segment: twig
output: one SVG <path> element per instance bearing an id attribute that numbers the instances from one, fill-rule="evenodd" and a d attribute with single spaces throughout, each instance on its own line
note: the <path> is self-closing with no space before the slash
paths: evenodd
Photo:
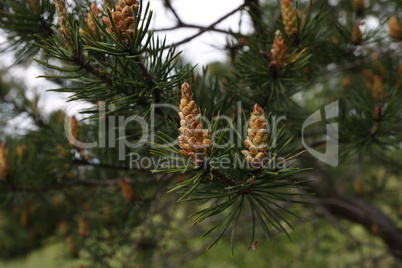
<path id="1" fill-rule="evenodd" d="M 186 38 L 181 41 L 165 47 L 165 48 L 169 48 L 173 46 L 180 45 L 186 43 L 199 36 L 208 31 L 212 30 L 218 24 L 232 15 L 245 7 L 245 4 L 243 4 L 238 7 L 225 15 L 213 23 L 201 30 L 197 33 L 187 38 Z"/>
<path id="2" fill-rule="evenodd" d="M 171 4 L 171 1 L 169 0 L 164 0 L 164 4 L 173 14 L 176 18 L 178 22 L 179 25 L 182 25 L 183 23 L 181 19 L 178 15 L 176 11 Z"/>

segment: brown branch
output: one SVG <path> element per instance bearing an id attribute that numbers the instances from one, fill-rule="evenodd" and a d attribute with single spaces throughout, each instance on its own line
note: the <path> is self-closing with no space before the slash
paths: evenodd
<path id="1" fill-rule="evenodd" d="M 369 232 L 380 237 L 387 246 L 390 253 L 396 258 L 402 260 L 402 229 L 397 226 L 397 224 L 380 209 L 369 202 L 359 197 L 350 197 L 345 195 L 343 189 L 332 180 L 331 175 L 321 169 L 314 160 L 306 157 L 302 159 L 304 163 L 311 167 L 315 167 L 315 172 L 312 176 L 315 181 L 306 183 L 307 191 L 310 192 L 315 193 L 319 203 L 323 205 L 330 213 L 336 216 L 361 225 Z"/>
<path id="2" fill-rule="evenodd" d="M 243 4 L 238 7 L 225 15 L 213 23 L 201 30 L 197 33 L 187 38 L 186 38 L 179 42 L 173 44 L 169 46 L 166 46 L 166 48 L 170 48 L 170 47 L 183 44 L 188 42 L 199 36 L 208 31 L 212 30 L 218 24 L 232 15 L 241 10 L 246 6 Z"/>
<path id="3" fill-rule="evenodd" d="M 212 31 L 225 34 L 233 34 L 233 32 L 226 30 L 214 28 L 206 29 L 209 28 L 204 26 L 192 24 L 183 23 L 181 24 L 176 26 L 164 28 L 156 29 L 152 31 L 156 32 L 167 31 L 171 31 L 183 28 L 189 28 L 198 29 L 201 31 Z"/>
<path id="4" fill-rule="evenodd" d="M 228 177 L 227 176 L 216 169 L 211 169 L 212 174 L 218 178 L 224 183 L 229 186 L 234 186 L 238 184 L 236 181 Z"/>
<path id="5" fill-rule="evenodd" d="M 171 4 L 171 1 L 169 0 L 165 0 L 163 1 L 165 6 L 171 11 L 177 20 L 178 24 L 179 25 L 183 24 L 182 20 L 181 19 L 178 15 L 176 11 Z"/>
<path id="6" fill-rule="evenodd" d="M 79 66 L 84 69 L 88 72 L 99 78 L 104 82 L 108 84 L 112 84 L 113 82 L 105 73 L 91 65 L 90 62 L 85 60 L 81 54 L 80 56 L 76 56 L 71 58 L 73 62 L 77 64 Z"/>

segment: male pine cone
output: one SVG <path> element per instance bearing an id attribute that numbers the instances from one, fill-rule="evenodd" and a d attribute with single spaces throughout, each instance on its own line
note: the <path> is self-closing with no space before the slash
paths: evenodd
<path id="1" fill-rule="evenodd" d="M 211 142 L 209 138 L 210 135 L 208 130 L 203 129 L 201 121 L 201 116 L 198 112 L 197 105 L 193 99 L 193 95 L 190 87 L 188 83 L 184 82 L 182 85 L 181 90 L 180 110 L 179 114 L 180 118 L 180 126 L 179 131 L 183 134 L 178 137 L 179 139 L 180 152 L 185 155 L 191 158 L 193 162 L 198 164 L 202 163 L 205 157 L 205 151 L 208 150 Z"/>
<path id="2" fill-rule="evenodd" d="M 8 150 L 5 145 L 6 144 L 0 144 L 0 179 L 4 179 L 8 174 L 9 172 L 8 155 Z"/>
<path id="3" fill-rule="evenodd" d="M 269 134 L 266 128 L 267 127 L 266 120 L 263 109 L 256 103 L 253 108 L 249 122 L 248 134 L 247 138 L 244 143 L 248 150 L 241 150 L 242 154 L 246 157 L 247 161 L 255 168 L 258 168 L 265 164 L 264 162 L 264 158 L 267 154 L 268 146 L 267 141 Z"/>
<path id="4" fill-rule="evenodd" d="M 388 23 L 389 27 L 390 36 L 391 38 L 400 39 L 402 38 L 402 28 L 400 25 L 398 18 L 394 15 L 395 16 L 391 16 Z"/>
<path id="5" fill-rule="evenodd" d="M 281 8 L 282 18 L 286 34 L 289 36 L 295 36 L 298 34 L 297 21 L 296 13 L 292 5 L 292 0 L 282 0 L 281 4 Z"/>
<path id="6" fill-rule="evenodd" d="M 126 33 L 132 40 L 134 36 L 135 24 L 135 17 L 137 14 L 139 7 L 139 2 L 134 0 L 119 0 L 115 10 L 109 10 L 112 16 L 113 21 L 117 31 L 117 35 L 127 41 Z M 103 18 L 104 23 L 108 26 L 108 30 L 110 33 L 114 33 L 114 29 L 110 20 L 111 19 L 105 16 Z"/>
<path id="7" fill-rule="evenodd" d="M 270 63 L 270 68 L 278 69 L 282 69 L 286 66 L 289 55 L 286 54 L 288 47 L 287 47 L 280 31 L 281 30 L 277 30 L 275 34 L 275 38 L 271 51 L 271 57 L 272 59 Z"/>
<path id="8" fill-rule="evenodd" d="M 90 7 L 91 11 L 91 12 L 88 12 L 86 17 L 85 20 L 86 23 L 91 36 L 95 37 L 96 35 L 96 28 L 95 23 L 92 17 L 92 15 L 93 14 L 96 17 L 98 17 L 101 12 L 101 10 L 97 7 L 95 2 L 93 2 Z"/>

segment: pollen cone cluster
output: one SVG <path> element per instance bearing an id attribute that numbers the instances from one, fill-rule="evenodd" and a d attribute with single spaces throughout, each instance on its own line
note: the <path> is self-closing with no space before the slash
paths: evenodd
<path id="1" fill-rule="evenodd" d="M 264 158 L 267 154 L 268 145 L 266 141 L 267 141 L 269 133 L 267 131 L 266 126 L 266 120 L 263 109 L 257 104 L 255 104 L 249 122 L 248 134 L 247 138 L 244 143 L 248 150 L 242 150 L 242 153 L 251 164 L 256 168 L 261 167 L 264 163 Z"/>
<path id="2" fill-rule="evenodd" d="M 101 12 L 101 11 L 96 5 L 94 1 L 90 6 L 91 12 L 88 12 L 87 16 L 85 19 L 85 21 L 87 25 L 89 31 L 92 36 L 96 36 L 96 26 L 91 14 L 92 13 L 96 17 L 98 17 Z"/>
<path id="3" fill-rule="evenodd" d="M 185 82 L 182 84 L 181 91 L 180 110 L 179 114 L 180 118 L 180 126 L 179 131 L 182 133 L 179 137 L 180 152 L 189 157 L 197 164 L 202 163 L 205 157 L 205 150 L 208 150 L 211 142 L 209 138 L 209 130 L 203 129 L 201 121 L 201 116 L 198 112 L 197 105 L 193 99 L 193 95 L 189 84 Z"/>
<path id="4" fill-rule="evenodd" d="M 282 0 L 281 5 L 282 18 L 285 29 L 286 34 L 290 36 L 294 36 L 298 34 L 297 21 L 296 13 L 294 9 L 292 4 L 293 0 Z"/>
<path id="5" fill-rule="evenodd" d="M 388 23 L 389 27 L 390 37 L 398 39 L 401 39 L 402 37 L 402 28 L 399 22 L 397 17 L 394 15 L 395 16 L 391 16 Z"/>
<path id="6" fill-rule="evenodd" d="M 367 70 L 363 70 L 363 74 L 367 79 L 366 84 L 365 82 L 366 87 L 370 92 L 372 99 L 377 102 L 383 102 L 384 100 L 384 86 L 382 80 L 380 76 L 372 73 L 372 72 Z"/>
<path id="7" fill-rule="evenodd" d="M 281 69 L 285 67 L 287 63 L 287 61 L 289 57 L 286 53 L 288 49 L 282 36 L 282 34 L 278 29 L 275 34 L 275 38 L 271 51 L 271 56 L 272 60 L 270 64 L 270 67 L 274 67 L 278 69 Z"/>
<path id="8" fill-rule="evenodd" d="M 112 18 L 116 28 L 117 32 L 116 34 L 120 36 L 127 41 L 126 33 L 132 40 L 134 36 L 135 22 L 135 17 L 137 14 L 139 7 L 139 2 L 134 0 L 119 0 L 115 10 L 111 10 Z M 104 16 L 103 19 L 104 23 L 108 26 L 108 30 L 110 33 L 114 33 L 114 29 L 110 20 L 108 17 Z"/>
<path id="9" fill-rule="evenodd" d="M 351 40 L 354 45 L 360 45 L 362 43 L 363 39 L 363 35 L 359 27 L 360 23 L 355 23 L 352 30 Z"/>
<path id="10" fill-rule="evenodd" d="M 130 202 L 134 200 L 135 199 L 135 195 L 132 187 L 130 183 L 124 179 L 120 181 L 120 184 L 121 192 L 126 202 Z"/>
<path id="11" fill-rule="evenodd" d="M 5 145 L 6 144 L 0 144 L 0 179 L 4 179 L 8 174 L 9 172 L 8 155 L 8 150 Z"/>
<path id="12" fill-rule="evenodd" d="M 81 237 L 85 237 L 89 235 L 89 233 L 87 221 L 84 217 L 81 217 L 78 223 L 78 233 Z"/>
<path id="13" fill-rule="evenodd" d="M 57 14 L 59 18 L 59 27 L 60 27 L 59 31 L 63 33 L 67 36 L 70 36 L 69 29 L 71 28 L 69 23 L 68 20 L 68 14 L 65 2 L 65 0 L 56 0 L 55 3 Z"/>

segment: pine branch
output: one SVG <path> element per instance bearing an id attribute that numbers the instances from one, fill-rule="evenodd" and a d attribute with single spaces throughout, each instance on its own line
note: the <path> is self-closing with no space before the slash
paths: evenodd
<path id="1" fill-rule="evenodd" d="M 161 28 L 153 30 L 155 32 L 171 31 L 176 30 L 183 28 L 188 28 L 197 29 L 201 31 L 209 31 L 216 32 L 229 35 L 233 35 L 233 32 L 228 30 L 218 29 L 214 27 L 213 28 L 209 28 L 204 26 L 186 23 L 182 23 L 176 26 L 164 28 Z"/>
<path id="2" fill-rule="evenodd" d="M 218 178 L 225 184 L 229 186 L 234 186 L 238 184 L 240 183 L 234 180 L 228 177 L 224 174 L 219 171 L 219 170 L 212 168 L 211 170 L 212 174 Z"/>
<path id="3" fill-rule="evenodd" d="M 377 224 L 379 232 L 373 234 L 380 237 L 388 247 L 391 254 L 396 258 L 402 260 L 402 229 L 397 226 L 397 224 L 380 209 L 367 201 L 367 200 L 357 197 L 349 197 L 345 196 L 345 192 L 340 185 L 336 184 L 332 176 L 315 165 L 316 172 L 313 176 L 314 182 L 305 183 L 308 191 L 315 193 L 318 200 L 328 211 L 337 216 L 361 225 L 372 234 L 372 226 Z M 304 163 L 309 163 L 309 166 L 314 166 L 314 160 L 303 158 Z"/>
<path id="4" fill-rule="evenodd" d="M 85 60 L 83 55 L 72 56 L 71 60 L 79 66 L 86 70 L 88 72 L 99 78 L 104 82 L 109 85 L 113 84 L 113 80 L 112 80 L 103 72 L 99 69 L 91 65 L 90 61 L 86 60 Z"/>

